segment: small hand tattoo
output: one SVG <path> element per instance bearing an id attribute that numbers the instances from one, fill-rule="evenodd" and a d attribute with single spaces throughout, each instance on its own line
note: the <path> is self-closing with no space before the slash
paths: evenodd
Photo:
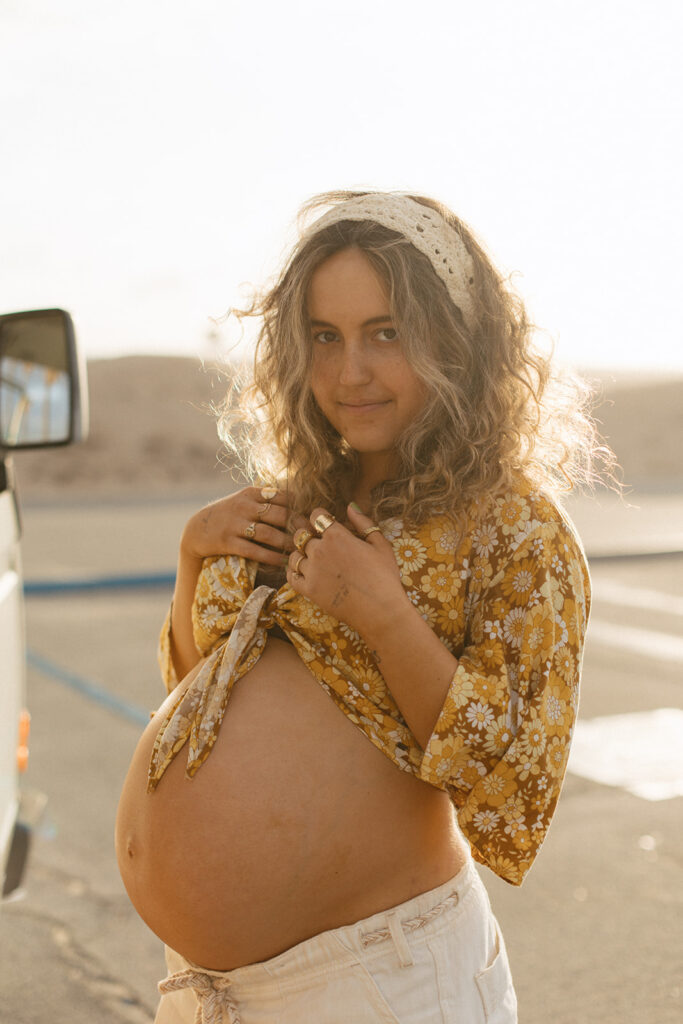
<path id="1" fill-rule="evenodd" d="M 348 586 L 345 584 L 343 584 L 337 592 L 332 602 L 332 608 L 337 607 L 344 599 L 348 597 L 350 592 Z"/>

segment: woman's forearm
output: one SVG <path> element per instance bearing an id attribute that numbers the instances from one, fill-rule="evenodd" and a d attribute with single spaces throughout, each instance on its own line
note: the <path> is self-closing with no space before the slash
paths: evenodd
<path id="1" fill-rule="evenodd" d="M 371 651 L 379 670 L 411 731 L 420 745 L 424 749 L 434 729 L 459 661 L 445 646 L 411 603 L 407 600 L 390 614 L 386 608 L 384 614 L 361 630 L 361 636 Z"/>

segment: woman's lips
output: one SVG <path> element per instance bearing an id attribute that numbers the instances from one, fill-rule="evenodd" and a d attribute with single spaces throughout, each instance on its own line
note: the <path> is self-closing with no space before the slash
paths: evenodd
<path id="1" fill-rule="evenodd" d="M 360 415 L 375 412 L 389 404 L 388 400 L 380 402 L 354 403 L 339 403 L 342 409 L 351 413 Z"/>

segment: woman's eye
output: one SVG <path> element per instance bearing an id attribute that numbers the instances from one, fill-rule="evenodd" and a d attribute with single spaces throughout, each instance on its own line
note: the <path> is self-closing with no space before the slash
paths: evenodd
<path id="1" fill-rule="evenodd" d="M 377 336 L 380 341 L 394 341 L 398 339 L 398 333 L 396 329 L 392 327 L 387 327 L 389 328 L 384 328 L 377 332 Z"/>
<path id="2" fill-rule="evenodd" d="M 336 340 L 336 335 L 333 331 L 325 330 L 318 333 L 314 335 L 314 340 L 326 344 Z"/>

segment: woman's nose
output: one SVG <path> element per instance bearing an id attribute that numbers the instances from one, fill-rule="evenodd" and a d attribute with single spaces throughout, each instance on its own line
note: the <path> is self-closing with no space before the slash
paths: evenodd
<path id="1" fill-rule="evenodd" d="M 346 386 L 355 386 L 368 382 L 372 375 L 370 364 L 367 355 L 362 345 L 346 344 L 343 348 L 341 363 L 339 370 L 339 381 Z"/>

